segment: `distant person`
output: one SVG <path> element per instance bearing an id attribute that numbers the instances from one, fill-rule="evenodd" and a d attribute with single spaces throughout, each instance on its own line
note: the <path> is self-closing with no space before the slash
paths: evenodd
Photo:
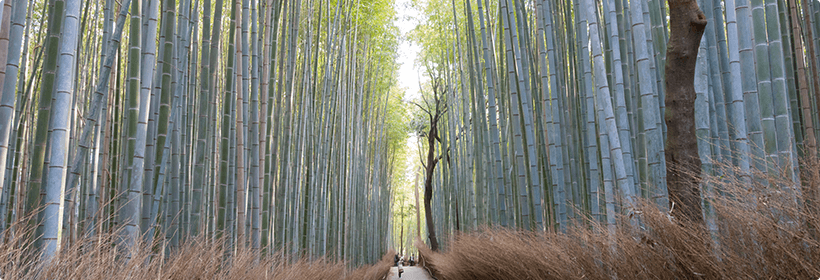
<path id="1" fill-rule="evenodd" d="M 400 261 L 399 254 L 395 254 L 394 257 L 394 266 L 398 266 L 399 264 L 399 259 Z"/>
<path id="2" fill-rule="evenodd" d="M 401 278 L 401 276 L 403 272 L 403 268 L 402 264 L 403 260 L 403 257 L 400 257 L 400 261 L 397 263 L 398 269 L 397 268 L 398 274 L 398 278 Z"/>

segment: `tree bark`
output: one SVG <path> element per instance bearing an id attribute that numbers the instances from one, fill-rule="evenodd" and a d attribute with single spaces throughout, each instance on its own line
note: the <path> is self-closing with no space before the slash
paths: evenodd
<path id="1" fill-rule="evenodd" d="M 435 156 L 435 147 L 437 135 L 437 126 L 438 116 L 431 118 L 430 130 L 427 136 L 428 144 L 427 163 L 425 172 L 424 195 L 424 202 L 426 221 L 431 250 L 436 251 L 438 250 L 438 244 L 435 232 L 434 221 L 432 215 L 431 203 L 432 195 L 432 183 L 435 167 L 438 161 L 438 160 Z"/>
<path id="2" fill-rule="evenodd" d="M 435 233 L 434 221 L 432 215 L 431 203 L 433 190 L 433 178 L 436 164 L 445 156 L 436 156 L 435 148 L 436 142 L 441 143 L 440 137 L 438 134 L 438 123 L 446 112 L 447 108 L 439 78 L 432 78 L 433 103 L 431 104 L 426 102 L 427 109 L 417 104 L 416 105 L 426 112 L 429 119 L 429 129 L 424 136 L 427 140 L 428 146 L 426 162 L 424 165 L 425 170 L 424 193 L 423 201 L 425 209 L 425 213 L 430 249 L 434 251 L 438 250 L 438 242 Z M 445 155 L 450 150 L 442 151 Z"/>
<path id="3" fill-rule="evenodd" d="M 414 194 L 415 192 L 415 202 L 417 222 L 416 224 L 417 226 L 417 231 L 416 235 L 419 239 L 421 237 L 420 230 L 420 205 L 419 201 L 418 182 L 419 174 L 420 170 L 416 172 L 415 177 Z"/>
<path id="4" fill-rule="evenodd" d="M 400 235 L 400 253 L 404 252 L 403 250 L 404 240 L 403 238 L 404 234 L 404 230 L 403 217 L 402 219 Z M 402 210 L 403 212 L 403 209 Z"/>
<path id="5" fill-rule="evenodd" d="M 696 97 L 694 86 L 694 75 L 699 45 L 707 23 L 706 18 L 694 0 L 668 0 L 669 14 L 670 37 L 667 49 L 667 62 L 665 66 L 666 80 L 665 121 L 667 125 L 667 140 L 665 152 L 667 167 L 667 180 L 669 195 L 677 210 L 673 215 L 683 220 L 702 224 L 703 220 L 700 199 L 700 191 L 701 161 L 698 155 L 697 142 L 695 131 L 694 104 Z"/>

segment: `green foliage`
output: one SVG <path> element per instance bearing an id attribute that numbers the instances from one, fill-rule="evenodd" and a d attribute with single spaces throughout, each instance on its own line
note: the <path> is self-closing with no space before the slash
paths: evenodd
<path id="1" fill-rule="evenodd" d="M 418 63 L 425 65 L 429 63 L 435 65 L 446 64 L 446 61 L 452 61 L 457 59 L 457 51 L 454 50 L 453 42 L 456 38 L 455 28 L 456 26 L 453 22 L 453 0 L 412 0 L 412 6 L 421 11 L 421 18 L 417 19 L 419 24 L 409 33 L 409 39 L 421 47 L 420 57 Z M 466 36 L 467 32 L 466 11 L 465 5 L 461 5 L 463 1 L 456 1 L 455 10 L 459 18 L 458 25 L 459 36 Z M 489 1 L 490 7 L 485 7 L 492 11 L 497 11 L 497 1 Z M 474 2 L 471 11 L 474 18 L 477 18 L 477 7 Z M 493 15 L 496 13 L 492 12 L 489 14 Z M 475 35 L 480 36 L 477 32 Z"/>
<path id="2" fill-rule="evenodd" d="M 403 92 L 395 87 L 393 87 L 387 104 L 387 114 L 385 122 L 385 133 L 388 138 L 389 148 L 397 154 L 395 154 L 398 158 L 402 158 L 407 153 L 405 145 L 410 129 L 406 116 L 410 111 L 407 104 L 401 100 Z M 404 170 L 398 168 L 399 166 L 395 166 L 397 170 Z M 401 161 L 398 159 L 397 164 Z"/>
<path id="3" fill-rule="evenodd" d="M 452 5 L 450 0 L 413 0 L 413 6 L 422 12 L 422 18 L 418 19 L 420 24 L 410 32 L 409 37 L 410 39 L 421 46 L 421 50 L 419 59 L 419 63 L 425 64 L 430 63 L 441 63 L 448 48 L 452 48 L 452 44 L 448 43 L 455 36 L 452 18 Z M 445 59 L 451 60 L 453 57 L 452 51 Z"/>

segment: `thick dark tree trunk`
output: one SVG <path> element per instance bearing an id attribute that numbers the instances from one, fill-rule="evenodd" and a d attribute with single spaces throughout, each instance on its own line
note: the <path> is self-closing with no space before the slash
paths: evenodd
<path id="1" fill-rule="evenodd" d="M 417 228 L 417 232 L 416 234 L 417 238 L 421 238 L 420 229 L 421 222 L 420 221 L 420 209 L 418 185 L 419 174 L 416 171 L 414 190 L 415 196 L 415 200 L 416 204 L 415 205 L 416 209 L 417 223 L 416 222 Z"/>
<path id="2" fill-rule="evenodd" d="M 694 104 L 696 97 L 694 86 L 694 75 L 700 42 L 707 23 L 705 16 L 699 8 L 695 0 L 668 0 L 670 36 L 667 49 L 667 59 L 665 67 L 666 81 L 665 120 L 668 132 L 665 153 L 667 168 L 667 182 L 670 199 L 675 205 L 673 214 L 680 219 L 689 221 L 699 224 L 703 223 L 699 183 L 701 175 L 701 161 L 698 154 L 697 143 L 695 128 Z"/>
<path id="3" fill-rule="evenodd" d="M 436 251 L 438 250 L 438 244 L 435 232 L 434 222 L 432 216 L 431 202 L 432 196 L 432 183 L 435 167 L 438 161 L 438 160 L 435 156 L 435 147 L 437 135 L 437 116 L 431 120 L 430 130 L 427 136 L 428 142 L 427 164 L 426 164 L 424 188 L 424 203 L 426 220 L 431 250 Z"/>
<path id="4" fill-rule="evenodd" d="M 439 247 L 435 232 L 434 221 L 432 215 L 431 203 L 433 191 L 433 178 L 436 164 L 442 159 L 444 155 L 437 157 L 435 150 L 436 142 L 441 143 L 441 139 L 438 135 L 438 130 L 437 125 L 441 118 L 446 113 L 447 108 L 443 98 L 443 90 L 440 86 L 440 80 L 437 78 L 432 79 L 433 101 L 432 105 L 425 100 L 427 107 L 423 107 L 417 104 L 416 105 L 428 114 L 429 120 L 429 131 L 423 132 L 422 136 L 426 138 L 428 143 L 427 158 L 424 164 L 425 171 L 424 192 L 424 198 L 425 215 L 428 232 L 430 250 L 437 251 Z M 445 154 L 450 150 L 442 152 Z"/>
<path id="5" fill-rule="evenodd" d="M 404 241 L 403 240 L 404 231 L 403 218 L 402 219 L 401 229 L 400 238 L 400 252 L 402 255 L 404 251 L 403 250 Z"/>

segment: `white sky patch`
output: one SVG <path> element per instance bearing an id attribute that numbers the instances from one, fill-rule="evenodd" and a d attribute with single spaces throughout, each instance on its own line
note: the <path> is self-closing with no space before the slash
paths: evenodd
<path id="1" fill-rule="evenodd" d="M 418 68 L 414 66 L 420 50 L 418 45 L 414 44 L 407 38 L 411 30 L 418 24 L 419 12 L 411 6 L 411 0 L 396 0 L 395 5 L 397 16 L 396 24 L 402 34 L 402 39 L 399 46 L 398 60 L 401 64 L 398 78 L 400 86 L 405 89 L 404 100 L 420 98 L 419 86 L 419 75 Z"/>

